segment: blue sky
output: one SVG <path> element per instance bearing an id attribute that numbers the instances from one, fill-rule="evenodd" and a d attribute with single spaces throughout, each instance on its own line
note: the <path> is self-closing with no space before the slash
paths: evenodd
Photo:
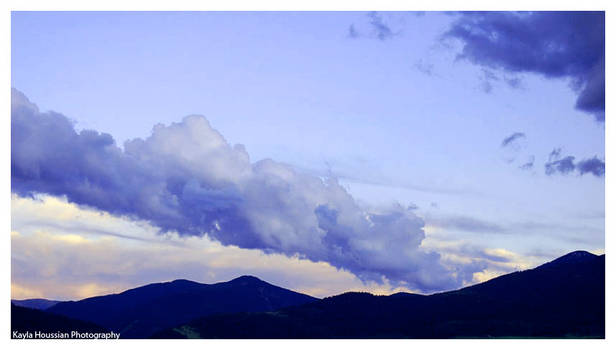
<path id="1" fill-rule="evenodd" d="M 288 166 L 300 175 L 289 180 L 320 224 L 305 231 L 293 225 L 305 219 L 292 204 L 280 208 L 298 234 L 297 241 L 256 230 L 242 238 L 211 237 L 214 242 L 289 256 L 312 262 L 323 262 L 360 278 L 347 286 L 371 290 L 403 287 L 419 291 L 446 289 L 544 261 L 580 248 L 600 253 L 604 248 L 605 188 L 602 168 L 605 157 L 604 112 L 598 101 L 603 70 L 602 37 L 597 40 L 596 14 L 463 14 L 382 12 L 230 13 L 12 13 L 12 86 L 39 108 L 22 121 L 47 119 L 50 109 L 73 121 L 77 132 L 87 128 L 112 135 L 119 151 L 161 158 L 159 141 L 172 134 L 185 139 L 191 124 L 216 138 L 208 126 L 182 119 L 189 115 L 202 115 L 229 146 L 228 157 L 249 157 L 248 165 L 270 158 L 275 164 L 263 172 L 272 176 Z M 185 223 L 171 225 L 136 208 L 121 207 L 110 200 L 74 191 L 53 179 L 13 173 L 13 207 L 33 192 L 67 199 L 62 205 L 49 198 L 37 203 L 68 206 L 79 203 L 79 210 L 100 210 L 131 221 L 143 220 L 152 225 L 152 238 L 161 227 L 177 230 L 177 240 L 183 240 Z M 211 158 L 195 151 L 198 157 L 185 168 L 186 185 L 196 179 L 199 191 L 223 191 L 225 211 L 231 198 L 249 203 L 254 180 L 232 180 L 233 196 L 218 187 L 231 168 L 200 176 L 199 158 L 232 167 L 243 166 L 224 158 Z M 339 218 L 367 213 L 388 218 L 401 214 L 415 230 L 397 232 L 392 222 L 383 223 L 383 234 L 374 243 L 381 251 L 363 249 L 376 234 L 353 220 L 353 236 L 338 237 L 340 228 L 327 226 L 331 212 Z M 325 200 L 314 202 L 305 190 L 312 180 L 334 176 L 353 201 L 352 209 L 329 187 L 318 188 Z M 12 168 L 34 161 L 25 143 L 13 143 Z M 13 269 L 13 279 L 25 295 L 47 293 L 34 280 L 26 281 Z M 252 225 L 265 215 L 259 205 L 242 204 L 239 217 Z M 334 241 L 315 248 L 309 230 L 327 230 Z M 343 237 L 360 264 L 333 253 Z M 170 143 L 179 152 L 193 152 L 205 135 L 192 135 L 194 143 Z M 28 212 L 13 211 L 12 230 L 24 240 L 25 227 L 17 227 Z M 217 206 L 220 193 L 196 192 L 203 206 Z M 404 242 L 413 248 L 397 257 L 390 242 Z M 147 153 L 137 141 L 132 152 L 123 142 L 137 138 L 149 140 Z M 117 276 L 117 289 L 137 282 Z M 115 165 L 115 154 L 92 152 Z M 437 274 L 454 273 L 452 279 L 416 277 Z M 567 38 L 546 28 L 559 23 Z M 53 234 L 49 217 L 37 223 Z M 85 170 L 77 172 L 90 182 L 98 178 Z M 155 124 L 163 124 L 157 137 L 149 138 Z M 13 96 L 13 134 L 16 129 L 16 102 Z M 52 134 L 39 147 L 58 143 Z M 151 280 L 174 276 L 152 272 Z M 546 164 L 551 162 L 555 172 L 546 172 Z M 190 276 L 203 281 L 216 276 Z M 37 231 L 30 224 L 32 244 Z M 303 290 L 317 290 L 317 281 Z M 460 278 L 463 270 L 473 278 Z M 244 144 L 245 152 L 232 147 Z M 88 165 L 67 162 L 77 168 Z M 328 210 L 314 211 L 321 204 Z M 387 263 L 378 259 L 391 255 Z M 508 144 L 502 141 L 517 134 Z"/>

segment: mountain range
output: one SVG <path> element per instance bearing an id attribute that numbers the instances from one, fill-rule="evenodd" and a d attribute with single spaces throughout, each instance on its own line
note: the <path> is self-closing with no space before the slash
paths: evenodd
<path id="1" fill-rule="evenodd" d="M 151 284 L 116 294 L 94 297 L 76 301 L 61 302 L 47 309 L 47 312 L 94 323 L 121 334 L 125 338 L 147 338 L 155 332 L 169 327 L 187 322 L 197 317 L 220 313 L 273 311 L 288 306 L 307 303 L 318 299 L 275 286 L 251 276 L 243 276 L 227 282 L 212 284 L 203 284 L 186 280 L 176 280 L 171 282 Z"/>
<path id="2" fill-rule="evenodd" d="M 533 269 L 507 274 L 476 285 L 453 291 L 428 295 L 398 293 L 387 296 L 377 296 L 367 293 L 350 292 L 328 298 L 320 299 L 272 285 L 253 276 L 245 276 L 223 283 L 205 284 L 184 280 L 152 284 L 115 294 L 84 299 L 79 301 L 59 302 L 43 310 L 33 310 L 17 306 L 12 306 L 12 329 L 16 328 L 16 318 L 23 325 L 23 311 L 36 311 L 38 316 L 53 324 L 53 317 L 62 317 L 62 326 L 70 320 L 121 333 L 121 338 L 421 338 L 487 338 L 494 337 L 605 338 L 605 255 L 598 256 L 584 251 L 576 251 Z"/>
<path id="3" fill-rule="evenodd" d="M 62 301 L 43 299 L 37 298 L 35 299 L 11 300 L 11 303 L 17 306 L 40 310 L 45 310 Z"/>

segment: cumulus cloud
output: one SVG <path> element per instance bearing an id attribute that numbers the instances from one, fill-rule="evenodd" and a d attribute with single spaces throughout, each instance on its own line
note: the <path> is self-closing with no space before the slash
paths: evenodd
<path id="1" fill-rule="evenodd" d="M 190 116 L 168 126 L 156 125 L 148 138 L 127 141 L 121 150 L 110 135 L 90 130 L 77 131 L 65 116 L 52 112 L 42 113 L 20 92 L 12 90 L 11 151 L 11 191 L 21 196 L 43 193 L 65 197 L 71 202 L 95 208 L 113 214 L 146 221 L 159 228 L 160 232 L 175 232 L 185 236 L 207 236 L 223 244 L 300 257 L 315 261 L 325 261 L 338 268 L 346 269 L 365 281 L 381 281 L 385 278 L 395 284 L 422 291 L 440 290 L 455 287 L 460 284 L 440 262 L 440 255 L 423 250 L 420 245 L 425 236 L 423 229 L 424 222 L 409 209 L 397 205 L 378 211 L 368 211 L 361 208 L 335 178 L 324 179 L 298 172 L 290 166 L 267 159 L 252 163 L 243 145 L 230 145 L 202 116 Z"/>
<path id="2" fill-rule="evenodd" d="M 580 110 L 593 114 L 597 121 L 603 122 L 605 118 L 605 19 L 604 12 L 535 12 L 525 13 L 503 12 L 469 12 L 460 14 L 444 36 L 462 40 L 463 48 L 460 57 L 484 67 L 499 69 L 512 73 L 535 73 L 550 78 L 569 78 L 572 86 L 578 96 L 575 106 Z"/>
<path id="3" fill-rule="evenodd" d="M 574 172 L 576 169 L 579 173 L 579 175 L 583 175 L 587 173 L 593 174 L 597 177 L 602 177 L 605 173 L 605 162 L 595 156 L 592 158 L 582 160 L 576 163 L 574 156 L 561 156 L 561 149 L 559 148 L 553 150 L 550 154 L 548 160 L 545 164 L 545 175 L 552 175 L 557 173 L 564 174 L 568 174 Z"/>

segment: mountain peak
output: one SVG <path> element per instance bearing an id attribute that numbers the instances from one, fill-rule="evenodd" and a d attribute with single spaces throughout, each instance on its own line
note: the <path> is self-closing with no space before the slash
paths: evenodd
<path id="1" fill-rule="evenodd" d="M 251 275 L 243 275 L 241 276 L 236 278 L 228 282 L 233 282 L 252 283 L 258 283 L 256 282 L 262 283 L 263 281 L 256 277 Z"/>
<path id="2" fill-rule="evenodd" d="M 555 260 L 571 261 L 575 261 L 584 259 L 593 258 L 597 256 L 587 251 L 579 250 L 578 251 L 574 251 L 563 256 Z"/>
<path id="3" fill-rule="evenodd" d="M 313 297 L 269 284 L 253 276 L 242 276 L 230 281 L 211 284 L 204 284 L 184 279 L 177 279 L 172 281 L 151 284 L 115 294 L 95 297 L 69 303 L 59 303 L 50 308 L 50 312 L 95 323 L 114 331 L 121 331 L 123 338 L 133 338 L 148 337 L 156 331 L 188 322 L 194 319 L 220 313 L 249 312 L 270 312 L 284 307 L 293 306 L 315 301 Z"/>
<path id="4" fill-rule="evenodd" d="M 200 284 L 197 282 L 185 279 L 177 279 L 170 282 L 168 283 L 175 284 Z"/>
<path id="5" fill-rule="evenodd" d="M 587 251 L 578 250 L 569 253 L 541 266 L 552 266 L 564 264 L 573 264 L 587 261 L 597 257 L 598 256 Z"/>

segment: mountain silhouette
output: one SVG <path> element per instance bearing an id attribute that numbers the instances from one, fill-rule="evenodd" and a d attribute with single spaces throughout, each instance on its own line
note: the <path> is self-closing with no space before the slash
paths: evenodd
<path id="1" fill-rule="evenodd" d="M 482 283 L 454 291 L 427 295 L 399 293 L 388 296 L 377 296 L 367 293 L 346 293 L 307 304 L 288 307 L 272 312 L 251 312 L 211 315 L 156 333 L 153 338 L 401 338 L 487 338 L 492 337 L 605 338 L 605 255 L 597 256 L 587 252 L 576 251 L 533 269 L 504 275 Z"/>
<path id="2" fill-rule="evenodd" d="M 98 325 L 89 322 L 78 320 L 63 316 L 50 313 L 35 309 L 18 306 L 12 303 L 11 306 L 11 327 L 12 331 L 22 332 L 29 332 L 33 333 L 37 331 L 48 333 L 57 332 L 65 332 L 69 333 L 73 331 L 84 332 L 91 332 L 96 333 L 109 331 Z"/>
<path id="3" fill-rule="evenodd" d="M 312 302 L 318 299 L 273 285 L 251 276 L 243 276 L 230 281 L 213 284 L 203 284 L 186 280 L 176 280 L 171 282 L 150 284 L 117 294 L 93 297 L 77 301 L 61 302 L 45 310 L 48 312 L 95 323 L 115 332 L 120 332 L 122 338 L 147 338 L 155 332 L 170 327 L 187 322 L 198 317 L 221 313 L 273 311 L 284 307 Z"/>
<path id="4" fill-rule="evenodd" d="M 45 299 L 36 298 L 38 299 L 27 299 L 19 300 L 11 299 L 11 303 L 17 306 L 40 310 L 44 310 L 62 301 L 51 300 Z"/>

